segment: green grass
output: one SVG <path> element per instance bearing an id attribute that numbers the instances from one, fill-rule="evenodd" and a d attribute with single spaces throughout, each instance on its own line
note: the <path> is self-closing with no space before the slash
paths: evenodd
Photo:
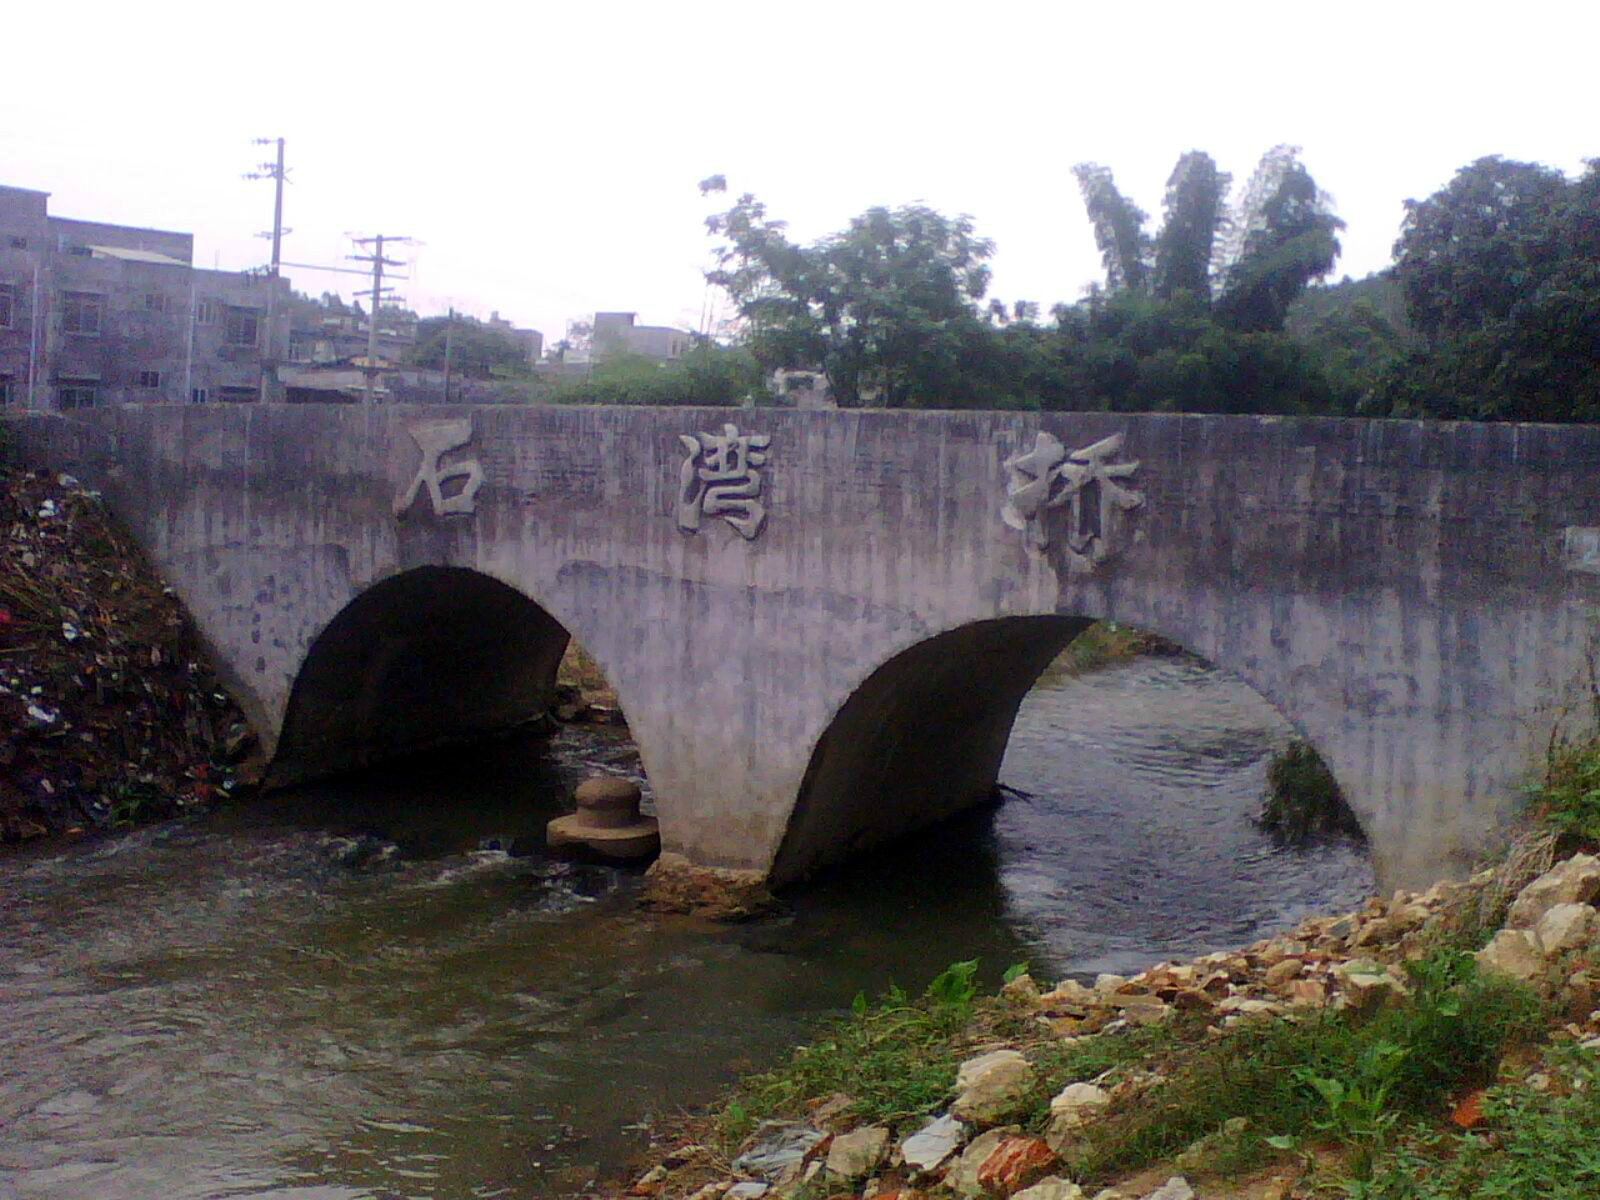
<path id="1" fill-rule="evenodd" d="M 966 1055 L 961 1035 L 973 1017 L 972 1000 L 951 1002 L 927 994 L 915 1000 L 893 987 L 874 1005 L 858 997 L 854 1014 L 831 1025 L 811 1043 L 796 1050 L 789 1062 L 773 1071 L 745 1079 L 719 1116 L 718 1130 L 726 1145 L 738 1145 L 762 1120 L 803 1115 L 806 1100 L 843 1093 L 855 1100 L 851 1113 L 865 1121 L 895 1121 L 930 1111 L 949 1096 L 960 1063 Z"/>
<path id="2" fill-rule="evenodd" d="M 1600 1193 L 1600 1066 L 1589 1052 L 1573 1051 L 1555 1073 L 1556 1085 L 1545 1094 L 1512 1084 L 1490 1089 L 1484 1106 L 1486 1125 L 1472 1133 L 1416 1131 L 1379 1156 L 1367 1179 L 1347 1180 L 1340 1189 L 1351 1200 L 1591 1200 Z"/>
<path id="3" fill-rule="evenodd" d="M 1052 669 L 1068 675 L 1081 674 L 1147 654 L 1171 654 L 1180 652 L 1180 648 L 1154 634 L 1105 621 L 1093 623 L 1070 642 L 1052 665 Z"/>
<path id="4" fill-rule="evenodd" d="M 1241 1171 L 1304 1139 L 1334 1140 L 1371 1159 L 1395 1123 L 1435 1112 L 1463 1086 L 1488 1081 L 1507 1045 L 1536 1036 L 1544 1018 L 1540 1004 L 1530 992 L 1508 981 L 1478 975 L 1469 955 L 1443 951 L 1413 966 L 1412 995 L 1369 1016 L 1327 1011 L 1293 1021 L 1255 1021 L 1231 1027 L 1219 1038 L 1178 1055 L 1165 1071 L 1167 1078 L 1092 1127 L 1068 1158 L 1072 1178 L 1097 1182 L 1162 1161 L 1200 1139 L 1221 1134 L 1228 1122 L 1244 1118 L 1246 1131 L 1230 1138 L 1210 1167 L 1219 1171 Z"/>
<path id="5" fill-rule="evenodd" d="M 1361 838 L 1363 832 L 1332 774 L 1312 747 L 1303 740 L 1296 739 L 1274 756 L 1269 765 L 1267 775 L 1268 793 L 1257 824 L 1280 841 L 1292 845 L 1302 844 L 1318 833 L 1336 833 Z"/>
<path id="6" fill-rule="evenodd" d="M 744 1079 L 717 1118 L 718 1134 L 725 1147 L 735 1147 L 763 1120 L 804 1116 L 807 1101 L 842 1093 L 852 1098 L 851 1115 L 862 1121 L 902 1126 L 944 1108 L 951 1099 L 960 1063 L 999 1041 L 1022 1047 L 1034 1064 L 1039 1083 L 1018 1107 L 1017 1120 L 1043 1128 L 1050 1100 L 1063 1086 L 1164 1050 L 1174 1039 L 1170 1030 L 1157 1026 L 1067 1043 L 1037 1024 L 1031 1014 L 1014 1009 L 1001 999 L 976 997 L 975 963 L 955 963 L 915 999 L 893 987 L 875 1004 L 858 997 L 851 1016 L 836 1021 L 776 1070 Z"/>

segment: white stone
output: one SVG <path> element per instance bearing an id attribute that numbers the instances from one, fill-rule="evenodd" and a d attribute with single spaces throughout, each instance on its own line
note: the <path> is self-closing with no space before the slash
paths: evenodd
<path id="1" fill-rule="evenodd" d="M 1560 904 L 1590 902 L 1600 895 L 1600 858 L 1581 854 L 1563 861 L 1525 887 L 1512 905 L 1507 918 L 1507 927 L 1514 929 L 1532 929 L 1549 910 Z"/>
<path id="2" fill-rule="evenodd" d="M 866 1126 L 846 1134 L 836 1135 L 830 1147 L 826 1164 L 828 1175 L 847 1180 L 863 1178 L 876 1169 L 884 1159 L 890 1136 L 888 1129 L 882 1126 Z"/>
<path id="3" fill-rule="evenodd" d="M 1194 1200 L 1196 1194 L 1183 1176 L 1174 1176 L 1168 1180 L 1166 1184 L 1145 1196 L 1143 1200 Z"/>
<path id="4" fill-rule="evenodd" d="M 1539 920 L 1534 931 L 1543 952 L 1549 957 L 1584 947 L 1594 940 L 1600 915 L 1590 905 L 1579 903 L 1561 903 L 1550 908 Z"/>
<path id="5" fill-rule="evenodd" d="M 991 1124 L 1010 1114 L 1034 1086 L 1034 1073 L 1026 1059 L 1018 1051 L 1007 1049 L 992 1052 L 964 1062 L 958 1070 L 956 1085 L 959 1094 L 949 1111 L 958 1119 L 980 1125 Z"/>
<path id="6" fill-rule="evenodd" d="M 1083 1200 L 1084 1193 L 1078 1184 L 1052 1175 L 1015 1194 L 1014 1200 Z"/>
<path id="7" fill-rule="evenodd" d="M 1050 1103 L 1052 1122 L 1074 1127 L 1083 1125 L 1110 1103 L 1110 1095 L 1105 1089 L 1091 1083 L 1080 1082 L 1067 1085 Z"/>
<path id="8" fill-rule="evenodd" d="M 927 1122 L 919 1131 L 905 1139 L 900 1146 L 900 1157 L 905 1166 L 914 1172 L 934 1172 L 961 1148 L 968 1134 L 967 1126 L 953 1117 L 947 1114 Z"/>
<path id="9" fill-rule="evenodd" d="M 983 1193 L 983 1189 L 978 1182 L 978 1174 L 981 1167 L 1005 1139 L 1017 1131 L 1017 1126 L 1009 1126 L 988 1131 L 977 1137 L 966 1149 L 956 1164 L 947 1174 L 944 1181 L 944 1185 L 963 1197 L 980 1197 Z"/>
<path id="10" fill-rule="evenodd" d="M 1476 953 L 1476 959 L 1479 966 L 1486 971 L 1503 974 L 1517 980 L 1530 981 L 1541 975 L 1545 969 L 1546 964 L 1537 935 L 1528 930 L 1507 928 L 1497 932 L 1487 946 Z"/>

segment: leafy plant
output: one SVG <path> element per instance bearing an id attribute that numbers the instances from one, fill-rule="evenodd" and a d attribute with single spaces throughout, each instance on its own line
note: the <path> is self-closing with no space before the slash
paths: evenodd
<path id="1" fill-rule="evenodd" d="M 1363 832 L 1331 772 L 1307 741 L 1296 739 L 1272 758 L 1267 771 L 1268 794 L 1257 824 L 1285 844 L 1300 845 L 1317 834 L 1334 833 L 1361 838 Z"/>
<path id="2" fill-rule="evenodd" d="M 1580 741 L 1560 744 L 1552 748 L 1548 758 L 1544 780 L 1533 796 L 1535 808 L 1546 824 L 1559 834 L 1585 844 L 1600 844 L 1600 737 L 1592 736 Z"/>
<path id="3" fill-rule="evenodd" d="M 977 995 L 976 976 L 979 964 L 977 959 L 953 963 L 931 981 L 926 991 L 927 998 L 934 1004 L 962 1008 L 970 1007 Z"/>

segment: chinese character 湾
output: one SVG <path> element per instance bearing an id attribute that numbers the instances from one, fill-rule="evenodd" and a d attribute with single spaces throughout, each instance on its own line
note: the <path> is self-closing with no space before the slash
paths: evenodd
<path id="1" fill-rule="evenodd" d="M 724 518 L 743 538 L 754 539 L 761 531 L 767 514 L 759 499 L 762 483 L 758 468 L 766 464 L 769 435 L 741 435 L 733 423 L 725 423 L 722 432 L 679 436 L 688 454 L 681 467 L 677 526 L 686 532 L 697 532 L 703 516 Z"/>

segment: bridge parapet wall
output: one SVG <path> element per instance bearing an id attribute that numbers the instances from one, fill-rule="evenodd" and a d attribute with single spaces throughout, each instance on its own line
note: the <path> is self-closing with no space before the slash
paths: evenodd
<path id="1" fill-rule="evenodd" d="M 1364 819 L 1385 882 L 1411 884 L 1463 865 L 1506 816 L 1522 774 L 1585 685 L 1600 583 L 1600 432 L 1589 428 L 1130 414 L 803 412 L 768 410 L 255 406 L 133 408 L 13 422 L 29 456 L 94 480 L 152 554 L 224 660 L 269 746 L 279 734 L 309 651 L 349 603 L 379 583 L 424 566 L 466 568 L 518 590 L 585 645 L 617 688 L 660 802 L 665 844 L 702 863 L 801 873 L 845 847 L 936 816 L 924 798 L 817 760 L 818 742 L 864 737 L 848 714 L 891 710 L 848 701 L 883 667 L 931 640 L 982 622 L 1024 617 L 1110 618 L 1162 634 L 1243 677 L 1279 707 L 1324 754 Z M 926 711 L 896 744 L 1001 743 L 1011 715 L 950 704 L 947 720 Z M 947 643 L 970 657 L 972 688 L 1010 698 L 1037 654 L 994 654 L 988 633 Z M 799 807 L 812 832 L 779 856 Z M 729 421 L 755 440 L 734 451 L 717 439 Z"/>

